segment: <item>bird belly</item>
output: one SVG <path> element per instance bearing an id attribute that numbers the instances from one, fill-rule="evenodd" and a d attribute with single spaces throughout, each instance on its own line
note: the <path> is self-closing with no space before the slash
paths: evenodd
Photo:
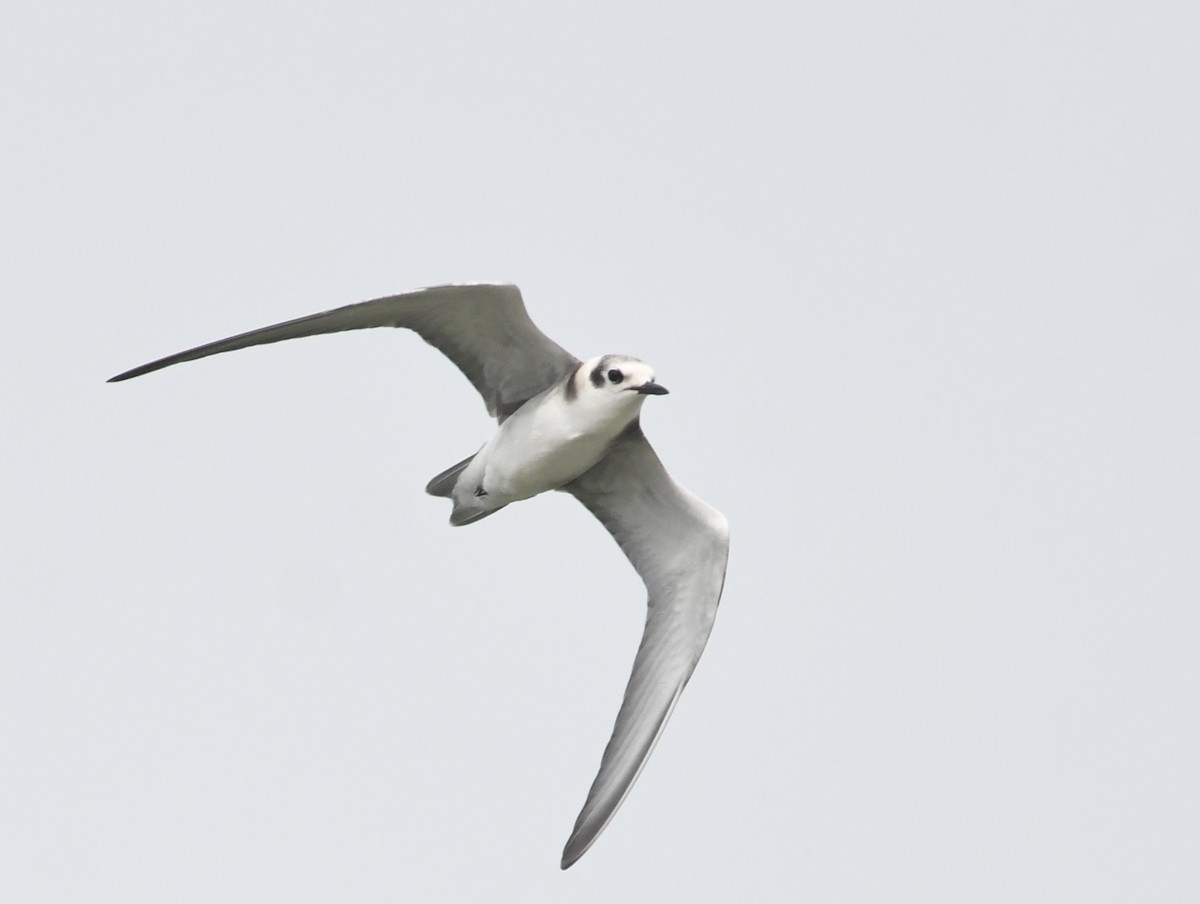
<path id="1" fill-rule="evenodd" d="M 525 499 L 559 487 L 579 476 L 597 463 L 608 446 L 609 438 L 588 433 L 557 433 L 549 435 L 532 431 L 525 435 L 501 436 L 484 464 L 481 486 L 484 492 L 508 501 Z"/>

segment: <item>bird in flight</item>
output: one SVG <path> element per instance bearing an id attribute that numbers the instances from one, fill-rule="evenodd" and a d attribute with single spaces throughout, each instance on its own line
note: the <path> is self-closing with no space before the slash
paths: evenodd
<path id="1" fill-rule="evenodd" d="M 125 371 L 108 382 L 119 382 L 183 362 L 238 349 L 302 337 L 376 327 L 408 328 L 445 354 L 471 382 L 500 426 L 478 451 L 430 479 L 426 492 L 452 501 L 450 524 L 463 526 L 489 516 L 509 504 L 555 489 L 570 493 L 600 520 L 636 569 L 649 591 L 645 629 L 614 727 L 595 779 L 562 854 L 563 870 L 578 860 L 605 829 L 641 772 L 708 640 L 722 591 L 728 551 L 729 526 L 724 516 L 672 480 L 643 434 L 638 419 L 648 396 L 668 394 L 649 365 L 632 357 L 608 354 L 581 362 L 542 333 L 530 319 L 517 286 L 482 284 L 439 286 L 353 304 L 219 340 Z"/>

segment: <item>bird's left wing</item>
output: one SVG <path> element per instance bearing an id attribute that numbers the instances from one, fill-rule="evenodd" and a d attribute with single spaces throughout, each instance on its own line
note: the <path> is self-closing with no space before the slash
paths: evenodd
<path id="1" fill-rule="evenodd" d="M 233 336 L 157 360 L 114 376 L 109 382 L 121 381 L 179 363 L 229 351 L 296 338 L 375 327 L 401 327 L 411 329 L 450 358 L 479 391 L 491 415 L 504 419 L 530 398 L 550 386 L 579 364 L 578 360 L 547 337 L 530 320 L 517 286 L 498 284 L 439 286 L 349 305 Z"/>
<path id="2" fill-rule="evenodd" d="M 583 855 L 607 825 L 636 780 L 655 745 L 706 644 L 715 617 L 724 582 L 729 540 L 728 523 L 723 515 L 673 482 L 636 423 L 599 464 L 563 488 L 578 498 L 608 529 L 646 584 L 649 596 L 646 625 L 611 738 L 603 755 L 601 765 L 563 854 L 562 867 L 566 869 Z"/>

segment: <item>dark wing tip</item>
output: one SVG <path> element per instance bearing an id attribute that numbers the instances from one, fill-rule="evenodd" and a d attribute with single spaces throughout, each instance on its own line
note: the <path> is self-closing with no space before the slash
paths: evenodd
<path id="1" fill-rule="evenodd" d="M 174 355 L 145 364 L 120 373 L 110 378 L 105 382 L 112 383 L 125 381 L 166 367 L 172 364 L 185 360 L 188 353 L 182 353 L 178 355 Z"/>
<path id="2" fill-rule="evenodd" d="M 589 848 L 595 837 L 589 838 L 585 843 L 577 833 L 573 833 L 571 837 L 564 848 L 560 865 L 561 870 L 567 870 L 578 861 Z"/>

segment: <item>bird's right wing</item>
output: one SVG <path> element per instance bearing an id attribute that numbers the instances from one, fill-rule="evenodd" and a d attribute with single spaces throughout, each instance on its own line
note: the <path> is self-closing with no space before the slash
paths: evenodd
<path id="1" fill-rule="evenodd" d="M 398 327 L 411 329 L 450 358 L 482 395 L 490 415 L 503 419 L 579 364 L 578 360 L 543 334 L 530 320 L 516 285 L 479 284 L 438 286 L 337 308 L 216 341 L 145 364 L 113 377 L 109 382 L 122 381 L 175 364 L 224 352 L 301 337 L 375 327 Z"/>
<path id="2" fill-rule="evenodd" d="M 728 523 L 723 515 L 673 482 L 636 423 L 599 464 L 563 488 L 577 498 L 604 524 L 645 582 L 649 596 L 644 632 L 614 728 L 597 775 L 563 853 L 564 870 L 586 852 L 611 819 L 640 774 L 704 648 L 715 617 L 724 582 L 729 538 Z"/>

